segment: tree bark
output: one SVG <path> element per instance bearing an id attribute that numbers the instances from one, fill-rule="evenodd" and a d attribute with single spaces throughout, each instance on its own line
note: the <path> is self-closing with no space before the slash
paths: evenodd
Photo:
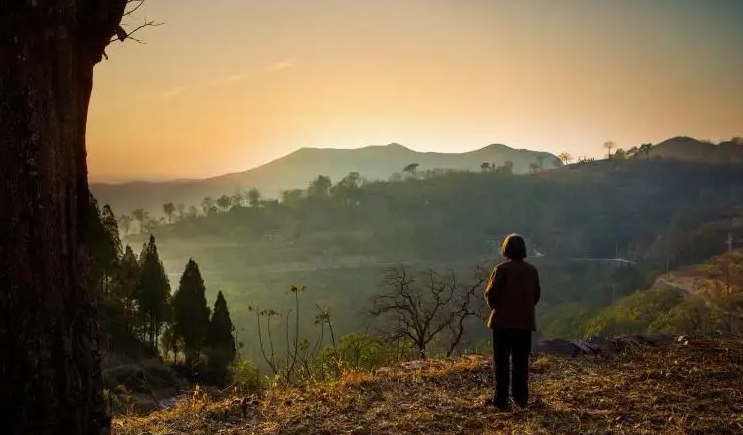
<path id="1" fill-rule="evenodd" d="M 87 241 L 88 221 L 88 192 L 85 141 L 85 129 L 94 68 L 122 17 L 127 0 L 0 0 L 0 407 L 0 431 L 4 434 L 65 434 L 96 435 L 108 432 L 111 423 L 103 399 L 95 304 L 87 287 L 89 260 Z"/>

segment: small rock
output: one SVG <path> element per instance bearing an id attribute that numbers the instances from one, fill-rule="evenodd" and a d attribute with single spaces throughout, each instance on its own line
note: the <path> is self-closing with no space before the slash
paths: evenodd
<path id="1" fill-rule="evenodd" d="M 577 346 L 573 343 L 567 340 L 557 339 L 547 340 L 542 342 L 537 345 L 537 353 L 550 354 L 557 354 L 573 356 L 580 354 L 582 352 L 581 348 Z"/>

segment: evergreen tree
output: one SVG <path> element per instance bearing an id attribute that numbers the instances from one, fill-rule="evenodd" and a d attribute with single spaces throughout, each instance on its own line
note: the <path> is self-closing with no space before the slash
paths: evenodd
<path id="1" fill-rule="evenodd" d="M 97 201 L 91 194 L 89 198 L 89 233 L 91 264 L 91 288 L 95 290 L 100 300 L 110 300 L 113 284 L 113 278 L 116 274 L 119 259 L 121 255 L 121 243 L 119 233 L 118 224 L 109 206 L 105 205 L 102 212 Z"/>
<path id="2" fill-rule="evenodd" d="M 173 359 L 173 363 L 178 364 L 178 354 L 180 349 L 182 349 L 182 340 L 178 337 L 176 335 L 174 331 L 174 326 L 171 324 L 170 326 L 166 327 L 162 334 L 161 343 L 163 349 L 163 353 L 166 358 L 168 353 L 172 353 Z"/>
<path id="3" fill-rule="evenodd" d="M 89 279 L 89 286 L 97 300 L 98 310 L 98 323 L 102 326 L 101 343 L 110 350 L 122 335 L 126 335 L 126 317 L 122 305 L 115 296 L 116 281 L 115 277 L 119 266 L 120 248 L 120 242 L 118 234 L 118 225 L 111 226 L 109 221 L 111 213 L 110 207 L 105 206 L 102 213 L 97 201 L 93 196 L 89 195 L 88 239 L 90 244 L 90 255 L 91 265 Z"/>
<path id="4" fill-rule="evenodd" d="M 152 347 L 156 348 L 159 333 L 162 326 L 169 318 L 170 310 L 169 300 L 170 296 L 170 286 L 157 250 L 154 236 L 150 235 L 149 241 L 146 246 L 143 254 L 144 258 L 140 258 L 141 269 L 135 292 L 140 313 L 144 318 L 146 329 L 145 334 Z"/>
<path id="5" fill-rule="evenodd" d="M 123 306 L 126 317 L 126 326 L 128 332 L 134 332 L 136 313 L 135 303 L 137 299 L 136 296 L 137 285 L 140 272 L 140 268 L 138 260 L 131 247 L 127 245 L 119 265 L 118 282 L 116 288 L 116 296 Z"/>
<path id="6" fill-rule="evenodd" d="M 210 373 L 216 382 L 221 382 L 226 379 L 228 372 L 228 368 L 235 358 L 236 354 L 235 339 L 233 334 L 234 328 L 229 312 L 226 301 L 221 291 L 220 291 L 215 302 L 212 316 L 208 328 L 204 346 L 208 359 L 208 365 Z"/>
<path id="7" fill-rule="evenodd" d="M 209 311 L 205 295 L 205 286 L 198 265 L 193 259 L 190 258 L 180 279 L 179 286 L 173 297 L 173 332 L 175 337 L 182 340 L 184 351 L 188 362 L 198 358 L 209 325 Z"/>

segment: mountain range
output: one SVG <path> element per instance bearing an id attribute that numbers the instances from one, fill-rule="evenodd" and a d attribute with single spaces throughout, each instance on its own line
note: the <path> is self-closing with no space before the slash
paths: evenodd
<path id="1" fill-rule="evenodd" d="M 418 164 L 418 171 L 436 169 L 479 170 L 483 163 L 502 165 L 507 161 L 513 162 L 513 173 L 524 173 L 528 171 L 530 164 L 542 161 L 543 166 L 549 168 L 562 163 L 551 153 L 512 148 L 501 144 L 493 144 L 477 150 L 459 153 L 418 152 L 396 143 L 387 145 L 375 145 L 355 149 L 303 148 L 263 165 L 241 172 L 225 174 L 210 178 L 194 180 L 174 180 L 163 182 L 136 181 L 118 184 L 108 183 L 91 183 L 91 191 L 101 204 L 109 204 L 117 214 L 128 213 L 139 207 L 157 214 L 162 213 L 162 204 L 169 202 L 198 206 L 205 196 L 215 197 L 234 194 L 237 189 L 245 190 L 255 187 L 266 197 L 278 197 L 283 190 L 304 188 L 319 175 L 329 176 L 335 183 L 353 171 L 369 180 L 386 180 L 395 173 L 399 173 L 409 164 Z"/>
<path id="2" fill-rule="evenodd" d="M 400 173 L 406 165 L 416 163 L 419 171 L 438 169 L 468 170 L 479 171 L 483 163 L 502 165 L 507 161 L 513 162 L 513 173 L 527 173 L 531 164 L 541 162 L 544 168 L 551 168 L 562 164 L 554 154 L 524 149 L 516 149 L 500 144 L 492 144 L 477 150 L 459 153 L 419 152 L 396 143 L 386 145 L 375 145 L 352 149 L 316 148 L 302 148 L 268 163 L 242 172 L 230 173 L 204 179 L 183 179 L 164 181 L 137 181 L 122 183 L 91 183 L 91 190 L 100 203 L 110 205 L 117 214 L 128 213 L 137 208 L 143 208 L 153 214 L 162 214 L 162 205 L 167 202 L 198 206 L 206 196 L 214 198 L 224 195 L 232 195 L 238 190 L 245 191 L 255 186 L 265 197 L 279 198 L 281 191 L 305 187 L 319 175 L 329 176 L 335 183 L 353 171 L 369 180 L 386 180 L 395 173 Z M 668 158 L 690 161 L 725 164 L 743 164 L 743 138 L 736 138 L 718 143 L 682 136 L 677 136 L 658 143 L 651 148 L 647 158 Z"/>

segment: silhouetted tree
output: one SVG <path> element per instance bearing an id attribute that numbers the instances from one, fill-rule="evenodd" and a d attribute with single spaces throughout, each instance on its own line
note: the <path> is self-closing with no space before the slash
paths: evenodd
<path id="1" fill-rule="evenodd" d="M 259 190 L 254 187 L 248 190 L 248 203 L 250 207 L 257 208 L 260 206 L 261 202 L 261 194 Z"/>
<path id="2" fill-rule="evenodd" d="M 132 211 L 132 215 L 134 219 L 138 222 L 139 229 L 139 233 L 142 233 L 145 229 L 145 223 L 149 218 L 149 213 L 145 210 L 140 208 Z"/>
<path id="3" fill-rule="evenodd" d="M 513 162 L 509 161 L 504 161 L 504 163 L 502 166 L 498 167 L 496 171 L 503 174 L 509 175 L 513 174 L 513 166 L 514 166 Z"/>
<path id="4" fill-rule="evenodd" d="M 410 163 L 403 168 L 403 172 L 408 174 L 412 176 L 415 176 L 417 171 L 420 165 L 417 163 Z"/>
<path id="5" fill-rule="evenodd" d="M 479 313 L 475 305 L 477 299 L 476 290 L 480 288 L 485 279 L 485 273 L 480 267 L 476 268 L 473 280 L 463 285 L 458 283 L 453 271 L 449 270 L 442 274 L 430 269 L 417 274 L 411 273 L 404 265 L 387 269 L 384 281 L 387 291 L 373 297 L 368 312 L 373 318 L 382 318 L 384 325 L 381 332 L 391 340 L 409 339 L 417 350 L 421 358 L 425 358 L 428 345 L 447 330 L 451 332 L 447 353 L 450 355 L 456 348 L 462 338 L 466 319 Z"/>
<path id="6" fill-rule="evenodd" d="M 230 197 L 226 195 L 223 195 L 217 199 L 216 203 L 221 212 L 225 212 L 229 210 L 232 204 L 232 201 Z"/>
<path id="7" fill-rule="evenodd" d="M 128 332 L 134 332 L 134 327 L 136 319 L 136 308 L 135 310 L 137 284 L 139 277 L 140 269 L 137 258 L 131 247 L 127 244 L 121 259 L 119 269 L 117 291 L 116 296 L 124 308 L 125 322 L 125 326 Z"/>
<path id="8" fill-rule="evenodd" d="M 612 151 L 616 146 L 616 144 L 612 141 L 608 141 L 603 144 L 603 148 L 607 150 L 607 158 L 610 159 L 612 158 Z"/>
<path id="9" fill-rule="evenodd" d="M 641 144 L 639 148 L 639 152 L 645 154 L 646 159 L 649 160 L 650 152 L 652 150 L 652 146 L 654 146 L 650 143 L 643 143 L 645 144 Z"/>
<path id="10" fill-rule="evenodd" d="M 245 202 L 245 195 L 242 191 L 240 187 L 236 187 L 235 192 L 233 194 L 230 198 L 231 204 L 233 206 L 243 206 Z"/>
<path id="11" fill-rule="evenodd" d="M 180 279 L 179 286 L 172 299 L 173 313 L 173 330 L 174 338 L 182 339 L 183 347 L 187 362 L 194 361 L 200 354 L 209 323 L 209 309 L 207 305 L 205 294 L 206 289 L 197 263 L 190 258 Z"/>
<path id="12" fill-rule="evenodd" d="M 173 217 L 176 209 L 175 205 L 171 202 L 170 202 L 163 204 L 163 210 L 167 218 L 168 223 L 172 223 L 173 221 Z"/>
<path id="13" fill-rule="evenodd" d="M 141 269 L 136 289 L 136 295 L 140 313 L 145 318 L 146 328 L 145 334 L 151 345 L 155 349 L 162 324 L 169 319 L 170 311 L 169 299 L 170 295 L 170 286 L 158 253 L 154 235 L 150 235 L 140 259 Z"/>
<path id="14" fill-rule="evenodd" d="M 124 235 L 128 235 L 130 231 L 132 222 L 134 221 L 133 217 L 129 215 L 125 214 L 123 214 L 118 218 L 118 222 L 120 227 L 121 228 Z"/>
<path id="15" fill-rule="evenodd" d="M 491 167 L 490 163 L 486 162 L 483 162 L 480 166 L 480 167 L 483 172 L 487 172 L 488 171 L 492 168 Z"/>
<path id="16" fill-rule="evenodd" d="M 288 190 L 282 192 L 281 197 L 282 195 L 282 203 L 289 206 L 296 206 L 300 202 L 304 195 L 304 191 L 300 189 L 294 189 Z"/>
<path id="17" fill-rule="evenodd" d="M 215 301 L 214 307 L 204 343 L 204 350 L 208 358 L 208 364 L 209 370 L 212 375 L 218 381 L 223 381 L 226 377 L 228 373 L 228 367 L 234 361 L 236 354 L 236 350 L 234 334 L 234 326 L 231 320 L 230 315 L 226 301 L 220 290 Z"/>
<path id="18" fill-rule="evenodd" d="M 343 202 L 350 203 L 355 203 L 361 199 L 361 178 L 359 172 L 352 172 L 330 189 L 334 197 Z"/>
<path id="19" fill-rule="evenodd" d="M 92 284 L 102 298 L 106 299 L 110 297 L 119 265 L 119 259 L 121 255 L 121 243 L 117 221 L 110 207 L 106 205 L 100 211 L 97 201 L 90 194 L 90 210 L 91 214 L 89 236 L 92 262 L 91 273 Z"/>
<path id="20" fill-rule="evenodd" d="M 624 149 L 620 148 L 617 148 L 613 156 L 614 159 L 622 160 L 627 158 L 627 153 Z"/>
<path id="21" fill-rule="evenodd" d="M 330 189 L 332 185 L 331 179 L 327 176 L 321 175 L 314 180 L 309 184 L 308 190 L 308 197 L 314 199 L 323 199 L 328 198 Z"/>

